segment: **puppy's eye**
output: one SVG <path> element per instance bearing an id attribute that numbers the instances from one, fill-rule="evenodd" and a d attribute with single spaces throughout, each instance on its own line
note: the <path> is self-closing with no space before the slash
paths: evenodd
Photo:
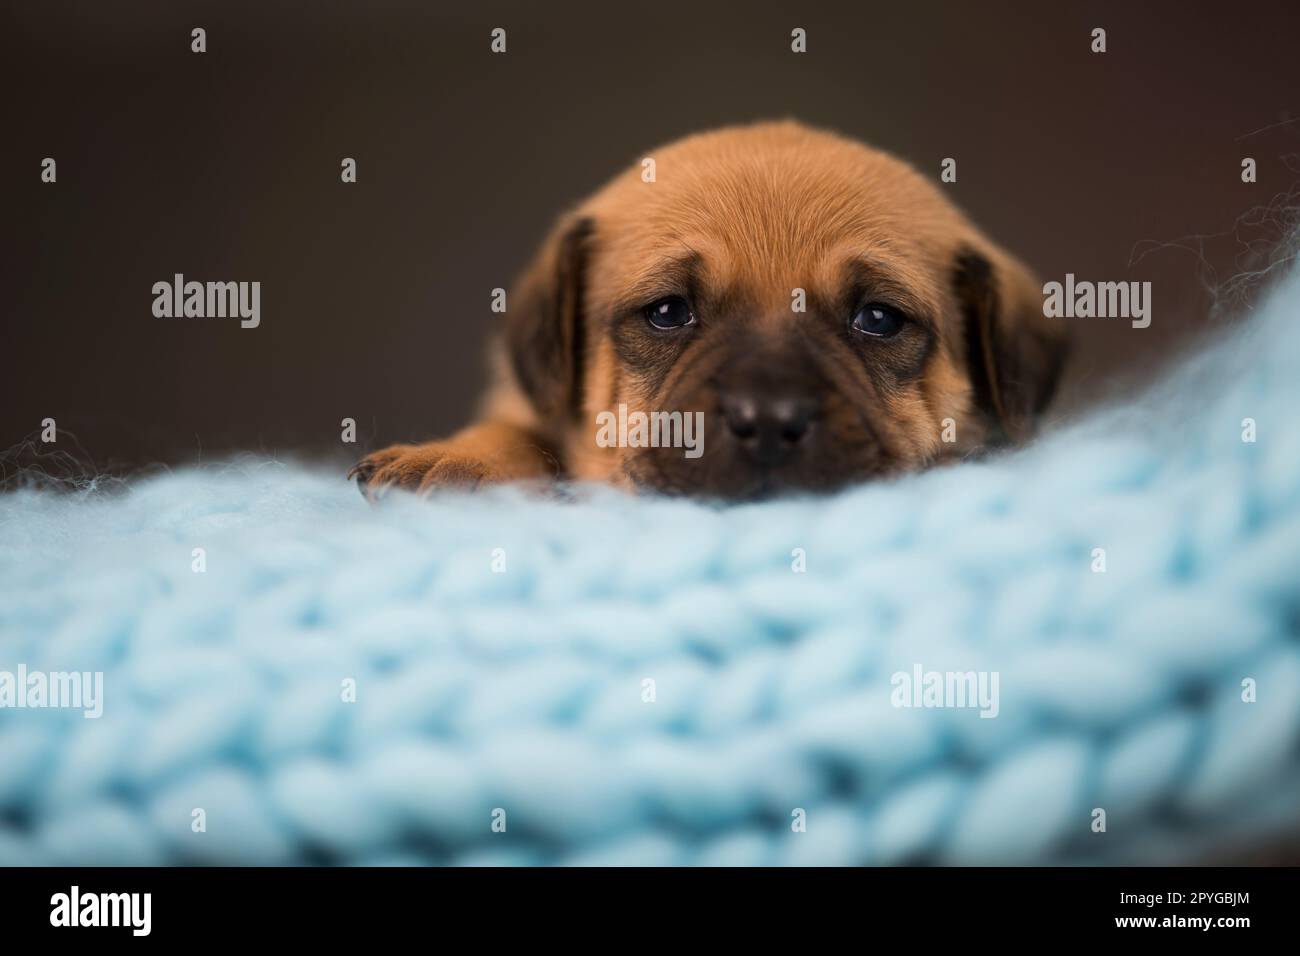
<path id="1" fill-rule="evenodd" d="M 647 307 L 644 311 L 645 316 L 649 324 L 656 329 L 667 330 L 682 328 L 694 324 L 696 320 L 688 303 L 682 298 L 674 296 L 662 299 Z"/>
<path id="2" fill-rule="evenodd" d="M 856 331 L 876 338 L 888 338 L 897 334 L 907 321 L 903 315 L 890 307 L 876 303 L 865 305 L 852 317 L 851 326 Z"/>

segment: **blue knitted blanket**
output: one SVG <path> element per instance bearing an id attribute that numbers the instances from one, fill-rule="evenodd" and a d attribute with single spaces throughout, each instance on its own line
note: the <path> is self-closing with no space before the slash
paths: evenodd
<path id="1" fill-rule="evenodd" d="M 124 489 L 60 494 L 31 490 L 0 495 L 0 862 L 8 864 L 548 863 L 631 864 L 1155 863 L 1210 859 L 1295 834 L 1300 801 L 1300 285 L 1292 279 L 1260 310 L 1126 405 L 1049 432 L 1030 450 L 822 497 L 723 508 L 588 489 L 550 499 L 507 490 L 422 500 L 398 496 L 371 510 L 339 472 L 249 461 L 137 480 Z"/>

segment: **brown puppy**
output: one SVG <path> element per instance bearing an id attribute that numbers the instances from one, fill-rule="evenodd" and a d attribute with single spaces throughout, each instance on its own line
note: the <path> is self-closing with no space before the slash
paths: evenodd
<path id="1" fill-rule="evenodd" d="M 352 471 L 367 494 L 392 485 L 416 490 L 563 476 L 707 497 L 744 498 L 782 490 L 817 490 L 922 467 L 992 445 L 1025 439 L 1053 392 L 1066 354 L 1063 329 L 1043 314 L 1040 286 L 1022 265 L 983 236 L 928 180 L 894 158 L 837 136 L 785 121 L 696 135 L 654 152 L 654 181 L 643 179 L 641 164 L 619 176 L 561 220 L 508 300 L 504 333 L 493 346 L 496 379 L 479 422 L 443 441 L 391 447 L 367 456 Z M 646 441 L 646 431 L 602 429 L 615 415 L 682 413 L 657 418 L 662 441 Z M 703 426 L 700 448 L 664 447 L 687 419 Z"/>

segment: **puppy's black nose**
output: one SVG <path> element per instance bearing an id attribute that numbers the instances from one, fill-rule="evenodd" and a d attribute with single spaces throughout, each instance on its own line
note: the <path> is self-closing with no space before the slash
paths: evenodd
<path id="1" fill-rule="evenodd" d="M 722 414 L 730 431 L 737 441 L 756 462 L 766 465 L 775 465 L 791 457 L 806 434 L 817 410 L 816 403 L 809 399 L 795 396 L 765 395 L 749 392 L 724 396 L 721 401 Z"/>

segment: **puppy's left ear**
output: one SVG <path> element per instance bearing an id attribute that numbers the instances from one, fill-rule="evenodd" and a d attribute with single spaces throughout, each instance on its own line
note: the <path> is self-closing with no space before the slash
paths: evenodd
<path id="1" fill-rule="evenodd" d="M 532 264 L 516 284 L 506 311 L 505 345 L 516 380 L 543 422 L 551 422 L 580 413 L 586 341 L 584 309 L 584 276 L 590 240 L 594 227 L 593 219 L 572 214 L 561 219 L 547 237 Z"/>
<path id="2" fill-rule="evenodd" d="M 976 402 L 991 426 L 991 444 L 1023 442 L 1033 434 L 1036 417 L 1047 407 L 1055 393 L 1069 350 L 1068 334 L 1060 320 L 1043 315 L 1043 298 L 1036 278 L 1024 265 L 987 242 L 973 241 L 960 247 L 953 267 L 953 284 L 962 314 L 965 359 Z"/>

